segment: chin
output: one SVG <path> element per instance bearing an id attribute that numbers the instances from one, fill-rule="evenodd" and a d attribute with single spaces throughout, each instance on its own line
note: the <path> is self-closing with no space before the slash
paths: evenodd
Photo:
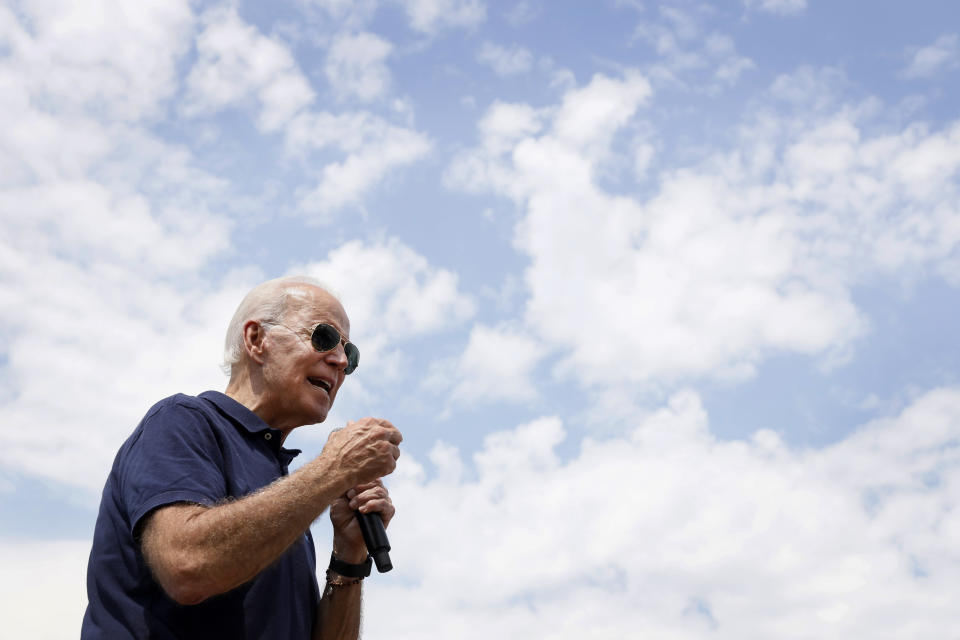
<path id="1" fill-rule="evenodd" d="M 311 414 L 315 424 L 324 422 L 328 416 L 330 408 L 325 406 L 324 408 L 314 411 Z"/>

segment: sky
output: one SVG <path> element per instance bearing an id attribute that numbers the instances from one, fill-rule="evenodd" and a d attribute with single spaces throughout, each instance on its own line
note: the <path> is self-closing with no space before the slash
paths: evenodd
<path id="1" fill-rule="evenodd" d="M 960 621 L 960 342 L 955 338 L 960 289 L 960 7 L 954 2 L 771 0 L 687 1 L 281 0 L 271 3 L 168 0 L 5 0 L 0 6 L 0 546 L 0 636 L 75 638 L 86 603 L 85 567 L 101 489 L 117 449 L 151 405 L 167 395 L 226 388 L 220 361 L 226 324 L 246 290 L 268 278 L 301 273 L 322 279 L 344 302 L 362 358 L 325 423 L 297 429 L 286 444 L 304 449 L 300 463 L 320 453 L 329 430 L 366 415 L 388 418 L 405 434 L 400 465 L 387 481 L 398 511 L 389 533 L 395 570 L 366 584 L 366 638 L 948 638 Z M 312 527 L 322 559 L 331 541 L 325 514 Z"/>

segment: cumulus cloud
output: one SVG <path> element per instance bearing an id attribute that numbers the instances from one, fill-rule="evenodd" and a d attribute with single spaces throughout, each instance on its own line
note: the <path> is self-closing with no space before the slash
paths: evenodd
<path id="1" fill-rule="evenodd" d="M 451 404 L 457 403 L 471 405 L 480 402 L 519 402 L 528 401 L 537 397 L 537 391 L 531 379 L 534 368 L 545 354 L 545 350 L 535 339 L 509 328 L 495 328 L 480 324 L 473 327 L 463 353 L 455 361 L 439 363 L 426 385 L 436 390 L 450 391 Z"/>
<path id="2" fill-rule="evenodd" d="M 744 4 L 747 8 L 755 8 L 760 11 L 783 15 L 794 15 L 803 12 L 807 6 L 807 0 L 743 0 Z"/>
<path id="3" fill-rule="evenodd" d="M 705 49 L 718 63 L 714 74 L 715 78 L 725 84 L 733 85 L 743 72 L 756 67 L 755 63 L 750 59 L 736 53 L 734 41 L 730 37 L 718 34 L 712 34 L 707 38 Z"/>
<path id="4" fill-rule="evenodd" d="M 477 54 L 477 59 L 480 63 L 491 67 L 497 75 L 504 76 L 523 74 L 529 71 L 533 65 L 533 56 L 529 50 L 518 46 L 504 47 L 491 42 L 484 42 Z"/>
<path id="5" fill-rule="evenodd" d="M 244 22 L 232 7 L 221 7 L 208 11 L 203 18 L 204 28 L 197 38 L 197 61 L 186 79 L 187 93 L 181 110 L 187 116 L 210 115 L 228 107 L 242 105 L 253 99 L 258 107 L 258 125 L 265 131 L 277 130 L 314 100 L 314 92 L 285 44 L 261 34 L 257 28 Z"/>
<path id="6" fill-rule="evenodd" d="M 688 90 L 715 93 L 724 87 L 735 84 L 742 73 L 756 66 L 753 61 L 737 52 L 733 39 L 724 34 L 712 31 L 707 26 L 712 20 L 712 11 L 706 4 L 690 10 L 679 6 L 660 6 L 656 17 L 644 14 L 635 30 L 635 37 L 648 42 L 660 59 L 649 67 L 648 74 L 655 82 L 684 87 Z"/>
<path id="7" fill-rule="evenodd" d="M 155 118 L 161 113 L 164 102 L 177 88 L 176 63 L 189 47 L 194 18 L 188 2 L 177 0 L 165 3 L 139 3 L 132 5 L 114 0 L 96 0 L 82 4 L 56 0 L 49 2 L 16 3 L 17 14 L 8 6 L 0 7 L 0 50 L 8 53 L 0 62 L 0 81 L 7 89 L 19 87 L 34 97 L 37 103 L 68 113 L 96 113 L 110 119 L 127 122 L 146 117 Z"/>
<path id="8" fill-rule="evenodd" d="M 309 6 L 314 6 L 322 9 L 334 19 L 348 26 L 358 27 L 369 22 L 379 7 L 380 0 L 303 0 Z"/>
<path id="9" fill-rule="evenodd" d="M 405 456 L 389 484 L 399 512 L 391 531 L 395 565 L 404 567 L 403 581 L 369 587 L 367 605 L 381 614 L 367 618 L 367 633 L 420 638 L 427 623 L 443 637 L 483 638 L 505 634 L 563 638 L 641 636 L 685 638 L 766 638 L 938 636 L 959 622 L 952 602 L 959 595 L 954 577 L 960 565 L 957 531 L 960 517 L 954 497 L 960 478 L 956 441 L 960 432 L 960 389 L 939 389 L 926 394 L 898 416 L 865 425 L 851 437 L 822 451 L 788 449 L 774 432 L 763 430 L 747 441 L 721 442 L 711 436 L 708 419 L 695 393 L 681 392 L 620 437 L 584 441 L 579 453 L 564 462 L 554 450 L 567 434 L 562 419 L 547 416 L 489 436 L 468 466 L 455 447 L 438 442 L 428 468 Z"/>
<path id="10" fill-rule="evenodd" d="M 105 1 L 81 4 L 67 2 L 19 3 L 16 15 L 9 6 L 0 7 L 0 113 L 9 126 L 0 128 L 0 185 L 23 185 L 39 180 L 83 177 L 89 169 L 116 149 L 111 140 L 136 136 L 129 128 L 140 119 L 156 120 L 177 88 L 176 64 L 189 47 L 193 18 L 187 2 L 125 4 Z"/>
<path id="11" fill-rule="evenodd" d="M 364 195 L 396 168 L 423 158 L 432 146 L 424 134 L 392 123 L 368 111 L 336 113 L 311 109 L 315 94 L 286 44 L 261 34 L 257 28 L 242 21 L 233 8 L 216 8 L 204 15 L 204 30 L 197 36 L 198 60 L 186 78 L 187 93 L 182 111 L 189 116 L 210 115 L 230 106 L 254 104 L 258 127 L 264 132 L 283 131 L 286 151 L 303 160 L 305 169 L 315 177 L 315 186 L 299 189 L 296 211 L 312 222 L 329 223 L 335 210 L 360 203 Z M 371 101 L 381 97 L 389 87 L 390 75 L 385 63 L 393 45 L 372 33 L 362 32 L 351 35 L 341 34 L 332 41 L 323 68 L 338 98 Z M 347 154 L 341 160 L 319 151 L 337 149 Z"/>
<path id="12" fill-rule="evenodd" d="M 390 84 L 390 73 L 385 63 L 393 47 L 389 42 L 372 33 L 360 33 L 356 34 L 343 34 L 337 37 L 331 45 L 327 55 L 324 71 L 335 92 L 341 99 L 354 97 L 362 101 L 371 101 L 384 95 Z"/>
<path id="13" fill-rule="evenodd" d="M 431 148 L 430 140 L 419 132 L 392 124 L 380 117 L 366 112 L 358 112 L 336 115 L 326 112 L 301 114 L 289 126 L 287 132 L 287 145 L 291 152 L 306 157 L 311 153 L 329 147 L 338 148 L 347 154 L 341 162 L 327 162 L 318 172 L 318 185 L 300 195 L 300 209 L 308 215 L 326 222 L 333 211 L 341 207 L 359 202 L 365 193 L 393 170 L 413 162 L 425 156 Z"/>
<path id="14" fill-rule="evenodd" d="M 504 13 L 504 18 L 512 27 L 516 28 L 529 23 L 536 19 L 542 11 L 542 7 L 535 4 L 529 0 L 522 0 L 513 4 L 513 6 Z"/>
<path id="15" fill-rule="evenodd" d="M 408 17 L 411 26 L 414 30 L 427 34 L 433 34 L 445 28 L 460 27 L 467 28 L 475 26 L 483 22 L 486 17 L 486 6 L 483 0 L 393 0 L 402 6 Z"/>
<path id="16" fill-rule="evenodd" d="M 948 34 L 940 37 L 931 45 L 913 50 L 910 55 L 910 61 L 903 74 L 909 77 L 931 77 L 939 72 L 954 69 L 960 67 L 960 37 L 956 34 Z"/>
<path id="17" fill-rule="evenodd" d="M 5 285 L 0 296 L 3 341 L 0 350 L 4 446 L 0 461 L 4 471 L 59 480 L 92 491 L 100 487 L 117 445 L 158 395 L 184 384 L 222 383 L 215 371 L 219 339 L 207 323 L 219 317 L 206 306 L 217 293 L 191 280 L 191 274 L 226 249 L 231 225 L 216 210 L 222 194 L 222 182 L 197 167 L 188 151 L 158 139 L 148 128 L 172 89 L 166 85 L 193 20 L 188 9 L 177 5 L 122 7 L 94 2 L 86 12 L 75 13 L 75 4 L 34 3 L 26 16 L 33 20 L 29 32 L 16 20 L 2 22 L 17 43 L 0 63 L 1 75 L 11 88 L 0 101 L 3 119 L 20 124 L 0 134 L 2 177 L 0 181 L 0 236 L 17 240 L 0 245 L 0 271 Z M 85 96 L 87 75 L 105 102 Z M 54 65 L 42 80 L 26 77 L 41 68 L 32 65 Z M 140 70 L 127 68 L 143 55 L 155 57 Z M 72 70 L 75 93 L 60 84 Z M 156 86 L 140 85 L 150 72 L 156 72 Z M 110 42 L 115 28 L 130 31 Z M 109 381 L 110 398 L 104 398 L 104 382 Z"/>
<path id="18" fill-rule="evenodd" d="M 4 622 L 4 632 L 12 637 L 49 639 L 77 637 L 86 605 L 85 586 L 86 562 L 90 547 L 90 541 L 46 541 L 38 542 L 0 539 L 0 560 L 5 568 L 0 581 L 0 615 Z"/>
<path id="19" fill-rule="evenodd" d="M 516 245 L 530 257 L 526 321 L 531 330 L 565 354 L 559 371 L 599 385 L 617 382 L 675 381 L 693 376 L 743 377 L 770 352 L 788 351 L 842 358 L 844 348 L 866 329 L 866 321 L 851 301 L 851 287 L 866 278 L 930 270 L 950 276 L 960 244 L 956 174 L 960 166 L 960 122 L 933 133 L 920 124 L 886 135 L 868 136 L 861 132 L 863 113 L 844 107 L 798 121 L 764 112 L 755 123 L 745 124 L 739 147 L 711 156 L 701 164 L 660 173 L 653 197 L 643 200 L 613 193 L 599 185 L 614 134 L 633 120 L 650 91 L 640 75 L 617 79 L 598 76 L 585 86 L 568 92 L 559 106 L 541 111 L 525 105 L 493 105 L 480 126 L 480 146 L 457 157 L 447 176 L 450 184 L 474 191 L 490 191 L 514 198 L 526 211 L 516 230 Z M 569 337 L 585 326 L 603 339 L 570 345 Z"/>

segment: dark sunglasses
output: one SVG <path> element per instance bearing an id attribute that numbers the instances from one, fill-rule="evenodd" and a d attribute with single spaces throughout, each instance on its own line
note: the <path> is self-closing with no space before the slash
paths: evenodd
<path id="1" fill-rule="evenodd" d="M 344 339 L 336 328 L 326 323 L 320 323 L 313 328 L 311 335 L 311 344 L 317 352 L 328 352 L 336 348 L 339 344 L 343 344 L 348 363 L 343 372 L 347 375 L 351 374 L 357 367 L 359 363 L 359 351 L 356 345 Z M 270 321 L 261 321 L 261 324 L 266 325 L 280 326 L 294 333 L 298 333 L 296 330 L 282 323 Z"/>
<path id="2" fill-rule="evenodd" d="M 359 349 L 351 342 L 347 341 L 343 338 L 335 327 L 325 323 L 320 323 L 313 330 L 311 336 L 311 342 L 314 348 L 319 352 L 327 352 L 332 350 L 342 343 L 344 346 L 344 351 L 348 360 L 348 364 L 344 371 L 345 374 L 349 375 L 356 369 L 359 363 Z"/>

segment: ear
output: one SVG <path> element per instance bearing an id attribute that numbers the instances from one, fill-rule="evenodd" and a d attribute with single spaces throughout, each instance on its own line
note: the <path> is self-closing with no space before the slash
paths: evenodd
<path id="1" fill-rule="evenodd" d="M 250 360 L 259 364 L 263 363 L 264 340 L 266 332 L 261 324 L 252 320 L 248 320 L 243 327 L 243 337 L 245 350 Z"/>

